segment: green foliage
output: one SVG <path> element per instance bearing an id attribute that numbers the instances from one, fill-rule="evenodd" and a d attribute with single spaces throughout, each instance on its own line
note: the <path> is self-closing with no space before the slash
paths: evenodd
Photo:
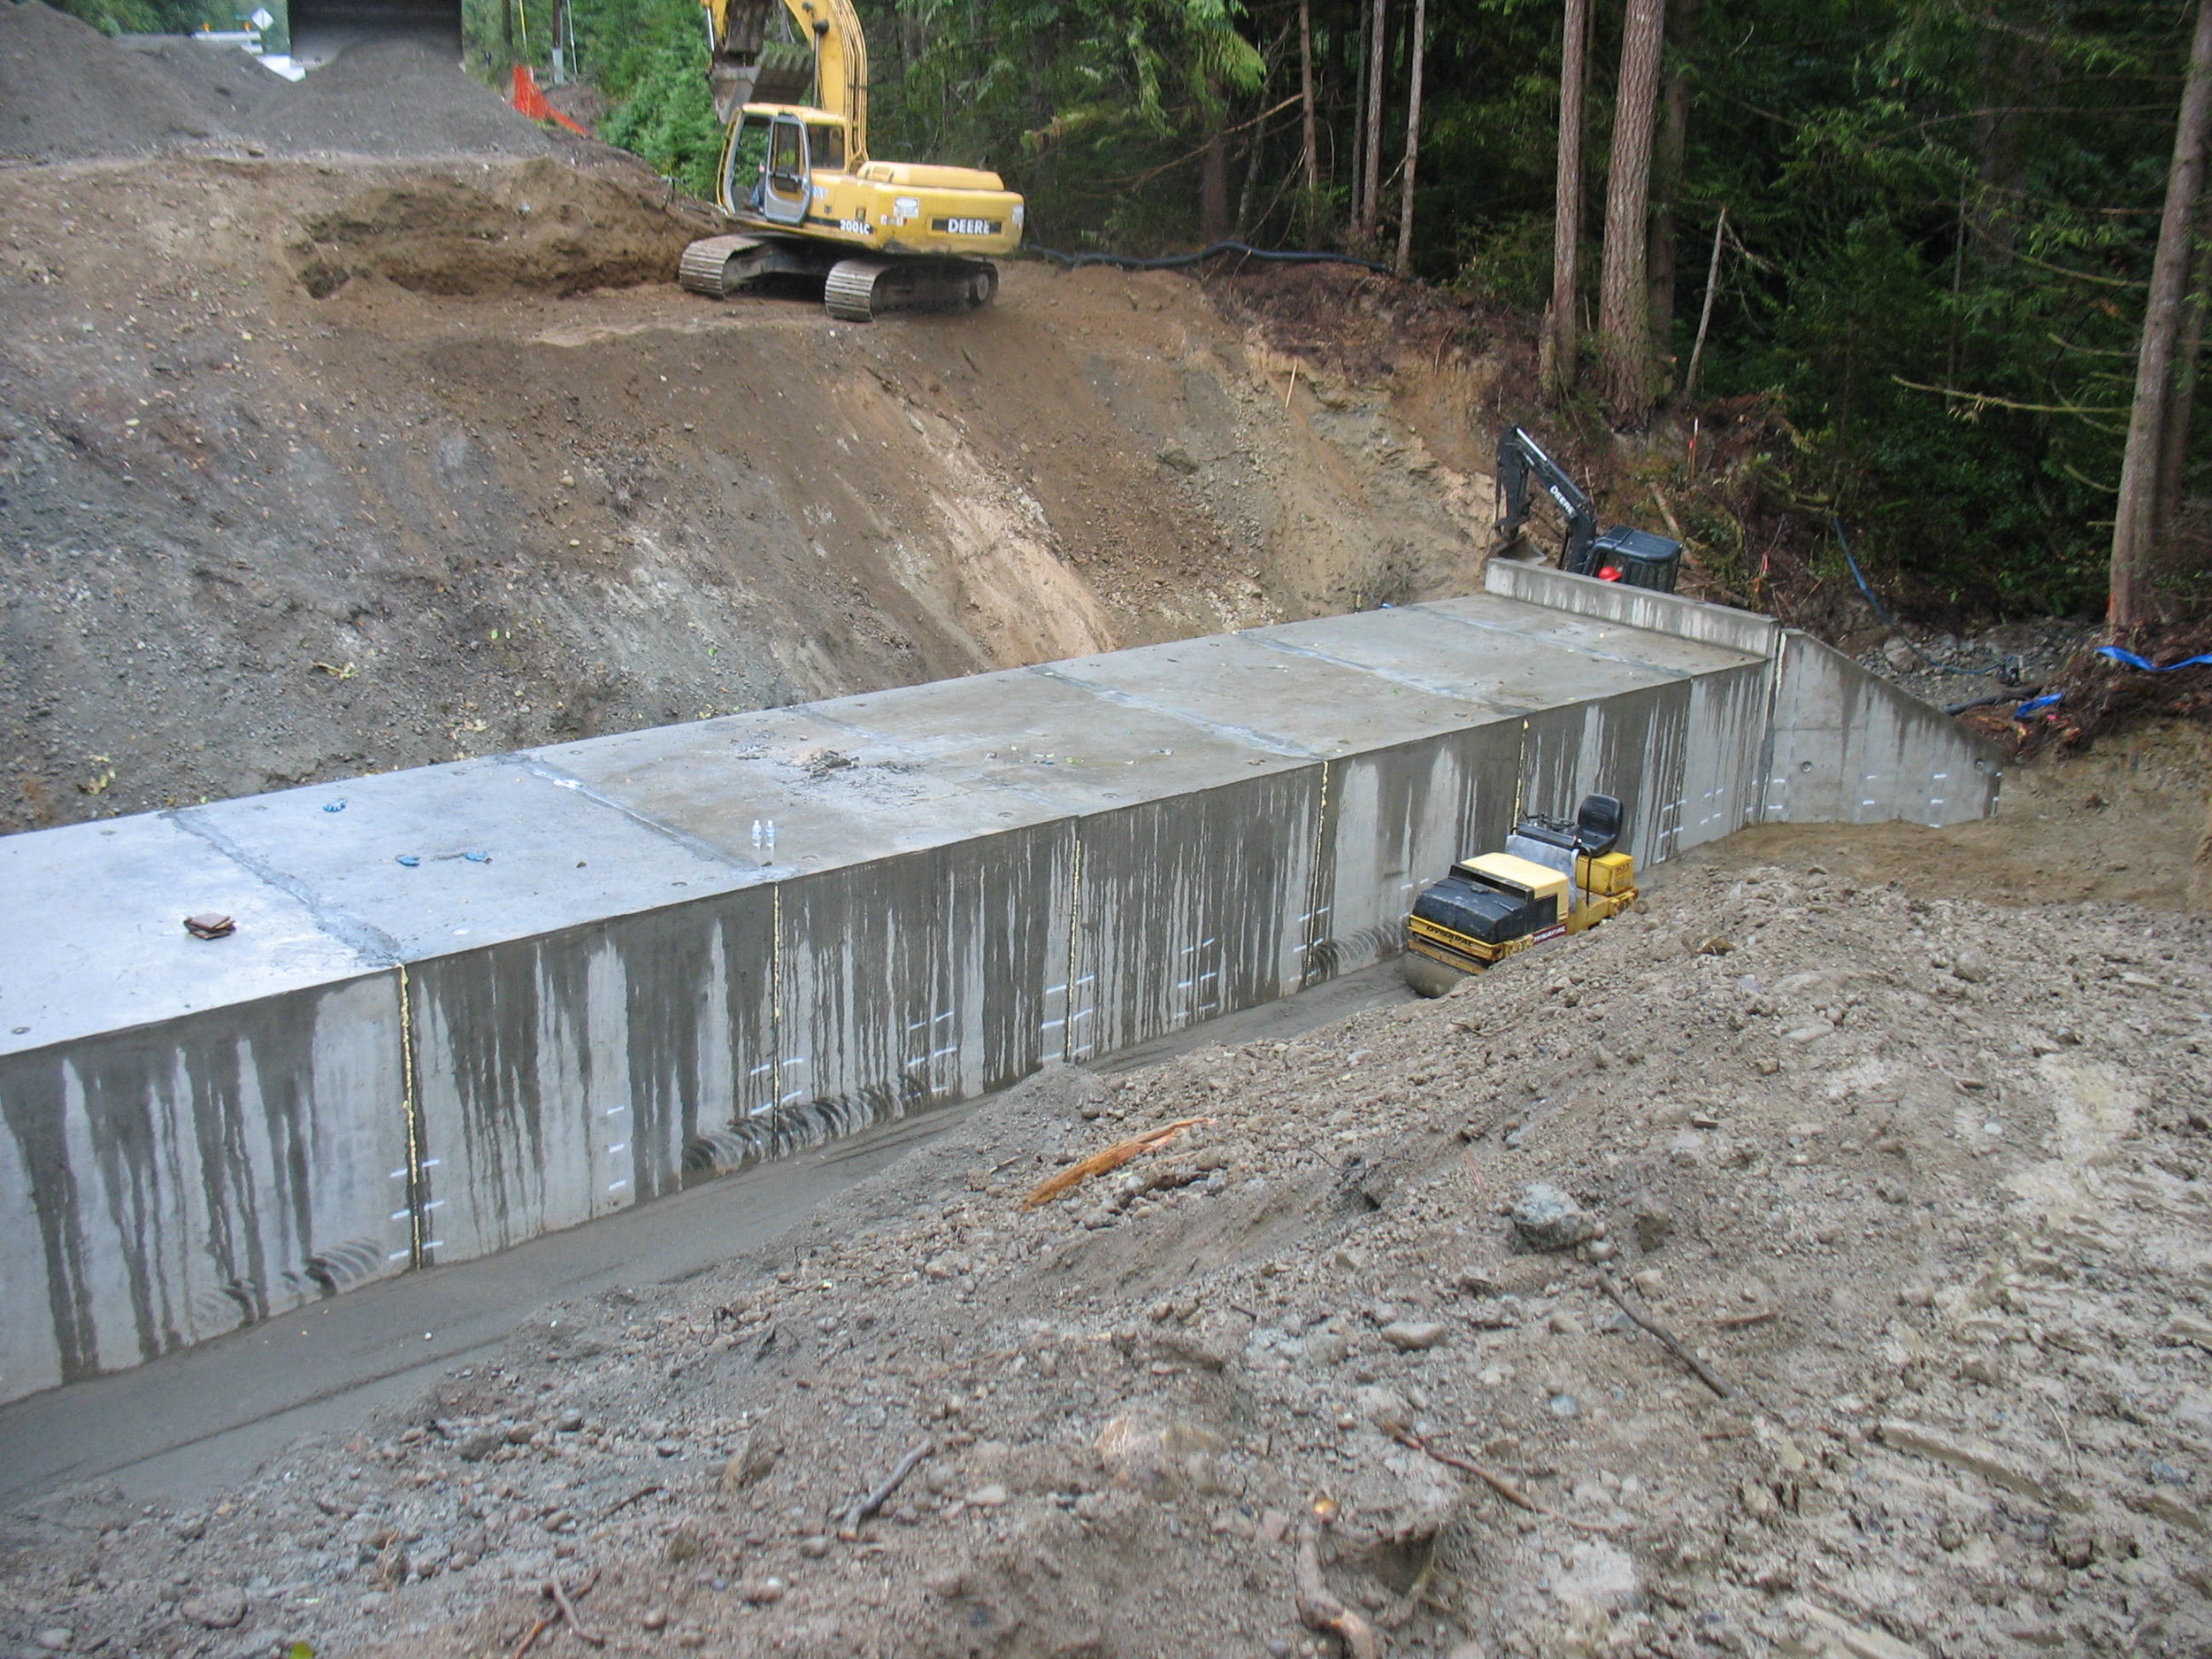
<path id="1" fill-rule="evenodd" d="M 1268 60 L 1244 29 L 1245 8 L 1231 0 L 1030 0 L 1025 4 L 936 0 L 863 0 L 876 73 L 873 149 L 879 154 L 992 166 L 1031 197 L 1032 237 L 1041 242 L 1156 249 L 1195 234 L 1196 163 L 1209 136 L 1249 111 L 1250 100 L 1270 89 L 1280 100 L 1281 65 L 1271 81 Z"/>
<path id="2" fill-rule="evenodd" d="M 1467 291 L 1491 303 L 1523 311 L 1541 311 L 1551 295 L 1554 220 L 1548 212 L 1523 212 L 1499 222 L 1473 227 L 1465 242 L 1460 284 Z"/>
<path id="3" fill-rule="evenodd" d="M 704 50 L 696 40 L 686 40 L 679 30 L 664 30 L 641 52 L 625 54 L 619 65 L 626 78 L 618 103 L 601 125 L 601 135 L 611 142 L 633 150 L 694 196 L 711 199 L 716 194 L 715 178 L 724 133 L 715 116 L 704 73 Z"/>
<path id="4" fill-rule="evenodd" d="M 1788 482 L 1809 503 L 1833 508 L 1855 527 L 1862 552 L 1924 600 L 2005 609 L 2084 607 L 2098 600 L 2131 384 L 2131 362 L 2172 127 L 2180 13 L 2162 7 L 2111 7 L 2084 29 L 2075 8 L 2041 0 L 1994 14 L 1961 0 L 1924 0 L 1874 12 L 1733 1 L 1708 26 L 1763 45 L 1699 67 L 1709 88 L 1732 95 L 1701 105 L 1686 195 L 1727 204 L 1746 250 L 1725 277 L 1705 390 L 1765 393 L 1786 412 L 1804 442 Z M 1813 48 L 1852 38 L 1850 57 Z"/>
<path id="5" fill-rule="evenodd" d="M 2002 609 L 2090 605 L 2098 598 L 2139 327 L 2187 42 L 2188 9 L 2162 0 L 1673 0 L 1668 63 L 1688 88 L 1686 155 L 1674 190 L 1675 278 L 1668 349 L 1687 361 L 1716 215 L 1725 207 L 1732 230 L 1699 389 L 1707 398 L 1756 398 L 1793 437 L 1770 460 L 1770 490 L 1801 537 L 1839 513 L 1867 565 L 1907 601 Z M 875 154 L 995 167 L 1028 197 L 1033 242 L 1146 253 L 1195 243 L 1206 157 L 1236 206 L 1236 234 L 1261 242 L 1326 244 L 1346 235 L 1362 88 L 1361 42 L 1372 0 L 1310 0 L 1319 142 L 1317 180 L 1302 172 L 1297 0 L 858 0 L 871 40 Z M 1559 58 L 1560 0 L 1431 0 L 1415 266 L 1532 313 L 1548 296 Z M 615 108 L 603 130 L 703 192 L 719 145 L 703 87 L 704 41 L 694 0 L 576 0 L 584 65 Z M 1585 280 L 1594 287 L 1621 7 L 1593 7 Z M 1385 237 L 1394 232 L 1410 0 L 1390 0 L 1383 150 Z M 526 0 L 532 42 L 543 41 L 552 0 Z M 82 5 L 152 6 L 170 0 L 76 0 Z"/>
<path id="6" fill-rule="evenodd" d="M 59 8 L 108 35 L 128 33 L 195 33 L 205 26 L 223 31 L 242 27 L 241 17 L 255 10 L 251 3 L 239 8 L 224 0 L 55 0 Z"/>

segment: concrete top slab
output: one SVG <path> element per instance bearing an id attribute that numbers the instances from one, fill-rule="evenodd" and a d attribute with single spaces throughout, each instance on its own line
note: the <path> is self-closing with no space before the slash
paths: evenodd
<path id="1" fill-rule="evenodd" d="M 527 757 L 504 756 L 361 778 L 188 809 L 178 818 L 244 864 L 307 900 L 326 928 L 388 960 L 412 960 L 557 931 L 745 883 L 749 878 L 714 854 L 641 823 Z"/>
<path id="2" fill-rule="evenodd" d="M 1056 663 L 1045 672 L 1071 683 L 1098 688 L 1140 706 L 1188 720 L 1277 752 L 1335 757 L 1498 721 L 1517 720 L 1520 712 L 1467 698 L 1430 692 L 1310 655 L 1286 652 L 1244 635 L 1216 635 Z"/>
<path id="3" fill-rule="evenodd" d="M 1572 649 L 1559 641 L 1502 628 L 1479 629 L 1464 619 L 1420 606 L 1380 611 L 1249 631 L 1247 637 L 1271 649 L 1365 670 L 1428 695 L 1459 698 L 1517 717 L 1560 704 L 1617 694 L 1678 678 L 1672 672 Z"/>
<path id="4" fill-rule="evenodd" d="M 1102 686 L 1093 690 L 1042 668 L 1018 670 L 904 687 L 810 705 L 810 712 L 895 741 L 936 773 L 1026 797 L 1048 810 L 1081 815 L 1310 764 L 1312 757 L 1269 748 L 1263 741 L 1149 709 Z"/>
<path id="5" fill-rule="evenodd" d="M 834 704 L 764 711 L 606 737 L 534 752 L 543 765 L 574 777 L 604 800 L 679 835 L 729 865 L 738 885 L 756 883 L 953 842 L 1050 819 L 1059 814 L 1033 798 L 989 790 L 898 743 L 820 713 Z M 776 841 L 772 862 L 752 846 L 755 821 L 775 824 Z"/>
<path id="6" fill-rule="evenodd" d="M 1490 594 L 1424 603 L 1412 608 L 1494 632 L 1506 633 L 1581 654 L 1645 666 L 1675 678 L 1740 667 L 1763 658 L 1763 653 L 1744 653 L 1717 643 L 1640 629 L 1612 618 L 1565 612 L 1558 609 Z M 1618 585 L 1574 579 L 1609 591 Z"/>
<path id="7" fill-rule="evenodd" d="M 0 883 L 16 925 L 0 952 L 0 1054 L 19 1052 L 98 1033 L 134 1028 L 201 1010 L 351 979 L 380 965 L 375 959 L 323 929 L 309 904 L 260 879 L 166 815 L 146 815 L 0 838 Z M 229 937 L 203 941 L 185 931 L 183 918 L 205 912 L 227 914 L 237 926 Z"/>
<path id="8" fill-rule="evenodd" d="M 544 933 L 843 865 L 1160 799 L 1761 660 L 1717 645 L 1491 593 L 1425 605 L 1361 613 L 656 729 L 123 820 L 0 839 L 0 877 L 21 914 L 67 918 L 67 931 L 0 954 L 0 1052 L 344 978 L 387 965 Z M 186 936 L 180 917 L 204 909 L 234 915 L 239 935 L 210 944 Z M 754 820 L 776 824 L 772 859 L 752 847 Z"/>

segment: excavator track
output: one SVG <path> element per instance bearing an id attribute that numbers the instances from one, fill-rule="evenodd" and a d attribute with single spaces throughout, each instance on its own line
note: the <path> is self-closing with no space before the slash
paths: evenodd
<path id="1" fill-rule="evenodd" d="M 758 238 L 739 234 L 726 234 L 697 240 L 687 247 L 680 263 L 680 282 L 684 288 L 718 298 L 728 298 L 743 283 L 757 274 L 758 257 L 766 245 Z"/>
<path id="2" fill-rule="evenodd" d="M 864 322 L 896 311 L 972 310 L 990 302 L 999 286 L 995 265 L 981 260 L 851 257 L 839 261 L 830 271 L 825 284 L 825 306 L 831 315 L 843 320 Z"/>

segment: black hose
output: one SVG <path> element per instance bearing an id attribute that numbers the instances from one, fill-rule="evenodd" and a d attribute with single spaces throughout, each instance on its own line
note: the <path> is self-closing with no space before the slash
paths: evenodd
<path id="1" fill-rule="evenodd" d="M 1223 241 L 1193 253 L 1148 258 L 1102 253 L 1070 253 L 1032 243 L 1025 246 L 1024 251 L 1047 258 L 1071 269 L 1096 265 L 1127 270 L 1184 269 L 1220 255 L 1230 254 L 1271 263 L 1330 263 L 1351 265 L 1389 275 L 1393 267 L 1378 261 L 1334 251 L 1261 250 L 1240 242 Z"/>
<path id="2" fill-rule="evenodd" d="M 1944 706 L 1943 714 L 1954 717 L 1977 708 L 2024 700 L 2039 694 L 2043 687 L 2038 685 L 2020 687 L 1970 699 Z"/>

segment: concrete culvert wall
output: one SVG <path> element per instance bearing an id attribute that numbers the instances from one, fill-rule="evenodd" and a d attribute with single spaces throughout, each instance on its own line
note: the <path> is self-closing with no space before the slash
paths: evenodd
<path id="1" fill-rule="evenodd" d="M 66 937 L 18 941 L 0 961 L 0 1292 L 22 1316 L 0 1328 L 0 1398 L 135 1363 L 366 1279 L 480 1255 L 872 1124 L 1007 1086 L 1054 1060 L 1080 1061 L 1294 991 L 1391 954 L 1411 893 L 1470 849 L 1496 845 L 1520 810 L 1566 811 L 1592 789 L 1623 799 L 1628 849 L 1650 864 L 1765 816 L 1775 753 L 1812 759 L 1865 796 L 1863 755 L 1883 750 L 1891 815 L 1945 823 L 1993 808 L 1995 757 L 1953 726 L 1859 697 L 1896 729 L 1820 751 L 1822 726 L 1788 714 L 1818 688 L 1770 623 L 1671 600 L 1624 626 L 1601 583 L 1502 571 L 1494 580 L 1549 603 L 1492 594 L 1169 644 L 0 840 L 0 875 L 22 913 L 72 916 Z M 194 940 L 180 918 L 211 910 L 235 918 L 231 937 Z"/>
<path id="2" fill-rule="evenodd" d="M 307 64 L 324 62 L 363 41 L 400 38 L 417 41 L 442 52 L 451 62 L 460 62 L 464 47 L 464 16 L 461 0 L 288 0 L 288 22 L 292 57 Z"/>

